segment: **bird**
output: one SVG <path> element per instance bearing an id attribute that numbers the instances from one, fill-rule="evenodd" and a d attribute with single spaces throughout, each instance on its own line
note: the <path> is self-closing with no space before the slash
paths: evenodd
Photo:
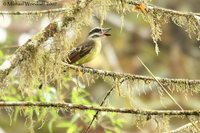
<path id="1" fill-rule="evenodd" d="M 96 27 L 89 31 L 89 32 L 86 39 L 84 41 L 68 52 L 67 57 L 65 54 L 62 60 L 64 62 L 70 64 L 74 64 L 84 66 L 82 65 L 92 60 L 100 53 L 102 45 L 101 40 L 104 36 L 111 36 L 110 32 L 109 34 L 108 32 L 112 29 L 110 28 L 104 28 Z M 43 83 L 41 83 L 38 88 L 40 89 L 43 88 Z M 48 81 L 52 83 L 54 81 Z"/>
<path id="2" fill-rule="evenodd" d="M 91 61 L 92 60 L 100 53 L 102 46 L 102 45 L 101 41 L 103 37 L 107 36 L 111 36 L 110 32 L 109 34 L 108 32 L 112 29 L 110 28 L 104 28 L 96 27 L 91 30 L 90 30 L 86 39 L 80 44 L 76 47 L 69 51 L 68 55 L 67 53 L 67 58 L 65 58 L 64 62 L 71 64 L 82 65 L 86 63 Z"/>

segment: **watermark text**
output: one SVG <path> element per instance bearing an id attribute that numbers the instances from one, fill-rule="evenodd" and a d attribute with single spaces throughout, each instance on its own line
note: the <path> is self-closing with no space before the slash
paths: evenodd
<path id="1" fill-rule="evenodd" d="M 42 1 L 37 1 L 33 2 L 27 1 L 5 1 L 4 3 L 3 1 L 3 6 L 55 6 L 58 4 L 56 2 L 52 2 Z"/>

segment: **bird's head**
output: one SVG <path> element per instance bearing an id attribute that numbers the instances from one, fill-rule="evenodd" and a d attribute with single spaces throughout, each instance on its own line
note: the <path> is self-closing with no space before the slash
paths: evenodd
<path id="1" fill-rule="evenodd" d="M 110 32 L 109 34 L 108 32 L 112 29 L 110 28 L 104 28 L 96 27 L 94 28 L 89 32 L 88 37 L 91 38 L 100 38 L 104 36 L 111 36 Z"/>

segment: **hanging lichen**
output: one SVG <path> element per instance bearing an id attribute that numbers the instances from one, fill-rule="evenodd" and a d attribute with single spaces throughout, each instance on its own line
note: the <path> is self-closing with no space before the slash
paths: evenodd
<path id="1" fill-rule="evenodd" d="M 159 55 L 157 54 L 161 51 L 159 51 L 158 42 L 159 41 L 161 40 L 161 36 L 162 32 L 161 27 L 160 17 L 155 18 L 155 15 L 151 15 L 153 14 L 145 16 L 144 20 L 145 19 L 146 19 L 150 25 L 152 33 L 151 35 L 153 40 L 155 44 L 155 51 L 157 55 Z"/>
<path id="2" fill-rule="evenodd" d="M 96 16 L 98 16 L 100 19 L 100 24 L 102 27 L 105 18 L 106 18 L 107 13 L 109 10 L 111 5 L 112 5 L 116 2 L 112 3 L 114 2 L 110 0 L 95 0 L 97 1 L 93 1 L 93 5 L 92 8 Z"/>

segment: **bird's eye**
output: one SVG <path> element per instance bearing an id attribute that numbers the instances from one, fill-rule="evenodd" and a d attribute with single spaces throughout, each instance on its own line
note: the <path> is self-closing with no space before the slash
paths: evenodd
<path id="1" fill-rule="evenodd" d="M 94 32 L 97 33 L 101 31 L 101 29 L 94 29 L 93 33 Z"/>

